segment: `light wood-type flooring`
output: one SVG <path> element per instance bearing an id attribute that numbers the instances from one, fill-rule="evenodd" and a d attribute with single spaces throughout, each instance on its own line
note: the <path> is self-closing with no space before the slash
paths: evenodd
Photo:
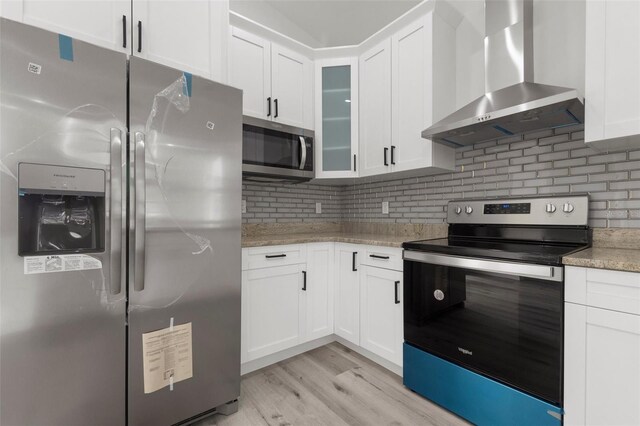
<path id="1" fill-rule="evenodd" d="M 196 426 L 249 426 L 270 425 L 274 426 L 327 425 L 468 425 L 465 421 L 404 387 L 400 377 L 338 343 L 332 343 L 246 375 L 242 377 L 239 411 L 231 416 L 215 415 L 199 422 Z"/>

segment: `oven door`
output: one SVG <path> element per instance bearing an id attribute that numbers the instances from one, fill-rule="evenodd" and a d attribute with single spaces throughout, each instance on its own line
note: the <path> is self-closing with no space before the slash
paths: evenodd
<path id="1" fill-rule="evenodd" d="M 513 263 L 443 255 L 404 250 L 404 335 L 406 343 L 555 404 L 561 407 L 562 395 L 563 274 L 562 267 Z"/>

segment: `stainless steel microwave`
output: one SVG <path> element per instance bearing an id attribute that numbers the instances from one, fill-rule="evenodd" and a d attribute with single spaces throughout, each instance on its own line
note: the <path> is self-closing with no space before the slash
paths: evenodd
<path id="1" fill-rule="evenodd" d="M 272 181 L 294 181 L 301 182 L 310 180 L 314 178 L 313 156 L 314 132 L 309 130 L 285 125 L 275 122 L 244 116 L 243 121 L 243 178 L 249 180 Z"/>

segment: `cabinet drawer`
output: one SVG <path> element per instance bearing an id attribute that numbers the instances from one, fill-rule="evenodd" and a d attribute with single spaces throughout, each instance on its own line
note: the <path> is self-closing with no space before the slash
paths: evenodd
<path id="1" fill-rule="evenodd" d="M 569 302 L 627 313 L 640 315 L 640 273 L 573 267 L 566 267 L 565 300 Z"/>
<path id="2" fill-rule="evenodd" d="M 393 270 L 402 271 L 403 269 L 402 249 L 400 248 L 377 246 L 366 246 L 362 258 L 359 260 L 361 264 L 389 269 Z"/>
<path id="3" fill-rule="evenodd" d="M 306 245 L 302 244 L 286 245 L 272 246 L 249 248 L 247 252 L 246 261 L 246 268 L 249 270 L 268 267 L 298 264 L 306 262 Z"/>

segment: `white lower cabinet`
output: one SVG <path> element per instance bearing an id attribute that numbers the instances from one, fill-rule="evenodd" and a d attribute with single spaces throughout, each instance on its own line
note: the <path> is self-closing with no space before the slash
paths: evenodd
<path id="1" fill-rule="evenodd" d="M 570 267 L 566 267 L 565 315 L 565 348 L 564 425 L 640 425 L 640 274 L 634 273 Z"/>
<path id="2" fill-rule="evenodd" d="M 304 340 L 308 341 L 330 335 L 334 332 L 334 301 L 332 276 L 334 257 L 334 243 L 314 243 L 307 245 L 307 260 L 305 294 L 304 294 L 306 313 L 306 318 L 304 322 L 306 326 Z"/>
<path id="3" fill-rule="evenodd" d="M 336 243 L 335 248 L 335 291 L 335 303 L 334 326 L 335 334 L 356 345 L 360 345 L 360 302 L 359 263 L 359 258 L 364 255 L 364 247 L 358 245 L 342 243 Z"/>
<path id="4" fill-rule="evenodd" d="M 298 264 L 243 271 L 242 294 L 242 362 L 250 361 L 302 343 L 302 336 L 305 330 L 300 320 L 304 308 L 303 278 L 304 264 Z"/>
<path id="5" fill-rule="evenodd" d="M 401 249 L 328 242 L 249 248 L 243 249 L 242 300 L 242 364 L 334 334 L 398 366 L 402 365 L 403 326 Z"/>
<path id="6" fill-rule="evenodd" d="M 242 279 L 242 363 L 248 362 L 295 346 L 308 341 L 333 334 L 333 312 L 334 306 L 333 281 L 334 243 L 314 243 L 306 244 L 260 247 L 242 250 L 245 263 Z"/>
<path id="7" fill-rule="evenodd" d="M 402 365 L 403 322 L 402 287 L 403 273 L 398 271 L 368 266 L 362 266 L 360 273 L 360 346 L 398 365 Z"/>

